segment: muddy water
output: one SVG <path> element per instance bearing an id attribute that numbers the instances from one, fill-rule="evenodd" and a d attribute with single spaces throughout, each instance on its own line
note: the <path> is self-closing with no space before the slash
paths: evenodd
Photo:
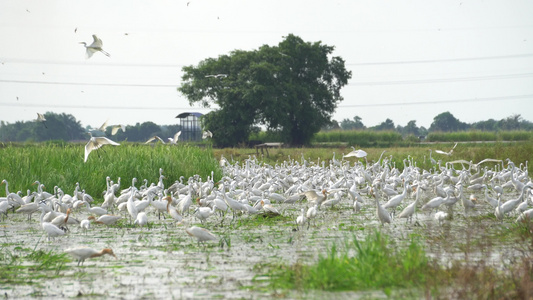
<path id="1" fill-rule="evenodd" d="M 504 241 L 489 243 L 483 247 L 474 246 L 468 241 L 482 241 L 510 226 L 514 219 L 510 217 L 502 224 L 494 219 L 478 217 L 492 214 L 492 209 L 486 203 L 480 202 L 476 211 L 466 214 L 460 204 L 456 204 L 453 219 L 445 221 L 441 226 L 434 218 L 432 214 L 418 213 L 416 222 L 409 224 L 403 219 L 393 219 L 392 225 L 381 226 L 375 216 L 375 205 L 368 198 L 361 213 L 355 215 L 351 209 L 352 201 L 344 197 L 339 204 L 331 209 L 322 209 L 309 228 L 297 228 L 294 221 L 302 208 L 307 208 L 307 202 L 286 205 L 275 204 L 286 218 L 266 220 L 261 216 L 240 215 L 241 220 L 232 220 L 231 213 L 224 217 L 213 216 L 203 225 L 223 240 L 200 245 L 185 233 L 184 227 L 166 219 L 159 220 L 151 208 L 147 209 L 150 224 L 149 228 L 98 225 L 93 223 L 86 235 L 79 227 L 71 225 L 67 235 L 48 242 L 40 227 L 37 213 L 29 223 L 23 215 L 12 214 L 1 223 L 0 238 L 4 251 L 17 252 L 19 248 L 50 250 L 60 253 L 66 249 L 77 246 L 87 246 L 98 249 L 106 247 L 112 248 L 118 259 L 108 256 L 86 260 L 84 265 L 79 268 L 74 260 L 67 264 L 68 269 L 59 271 L 60 278 L 36 279 L 37 284 L 2 286 L 2 291 L 10 298 L 26 298 L 35 297 L 45 299 L 84 296 L 92 298 L 149 299 L 153 298 L 168 299 L 261 299 L 273 296 L 277 291 L 256 288 L 267 284 L 254 267 L 261 264 L 280 262 L 288 264 L 298 261 L 312 262 L 333 243 L 340 244 L 354 235 L 361 239 L 376 228 L 391 236 L 395 240 L 406 240 L 411 233 L 425 237 L 429 254 L 446 264 L 453 260 L 472 262 L 483 260 L 496 265 L 501 264 L 514 248 Z M 290 298 L 380 298 L 385 296 L 381 291 L 336 293 L 311 291 L 303 292 L 292 291 L 278 296 Z M 86 211 L 77 211 L 72 215 L 80 220 L 87 217 Z M 187 216 L 190 224 L 201 225 L 193 216 Z M 414 199 L 408 198 L 402 203 L 409 204 Z"/>

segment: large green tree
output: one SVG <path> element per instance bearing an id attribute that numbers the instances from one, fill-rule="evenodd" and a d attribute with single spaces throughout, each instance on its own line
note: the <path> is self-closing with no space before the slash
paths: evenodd
<path id="1" fill-rule="evenodd" d="M 449 112 L 444 112 L 434 117 L 434 120 L 430 126 L 429 131 L 437 131 L 448 132 L 459 131 L 468 129 L 469 125 L 465 123 L 461 122 L 457 119 Z"/>
<path id="2" fill-rule="evenodd" d="M 247 141 L 250 133 L 255 125 L 264 125 L 268 130 L 279 132 L 284 142 L 294 145 L 303 145 L 309 143 L 313 135 L 330 122 L 338 103 L 343 100 L 339 92 L 351 76 L 351 72 L 346 70 L 344 60 L 331 55 L 335 47 L 316 42 L 304 42 L 300 37 L 290 34 L 276 46 L 265 45 L 256 50 L 250 51 L 235 50 L 228 55 L 205 59 L 196 66 L 187 66 L 183 68 L 182 85 L 177 89 L 187 97 L 191 105 L 198 103 L 205 107 L 216 105 L 218 109 L 206 115 L 204 124 L 214 135 L 213 139 L 217 145 L 233 145 Z"/>

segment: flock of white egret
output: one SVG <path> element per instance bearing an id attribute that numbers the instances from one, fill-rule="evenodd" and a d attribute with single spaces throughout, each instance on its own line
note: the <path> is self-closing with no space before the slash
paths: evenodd
<path id="1" fill-rule="evenodd" d="M 26 195 L 9 191 L 8 180 L 3 180 L 6 196 L 0 198 L 0 213 L 9 218 L 9 212 L 28 215 L 29 222 L 33 222 L 30 216 L 41 213 L 39 221 L 42 229 L 49 239 L 90 231 L 92 224 L 115 226 L 119 221 L 142 227 L 155 222 L 172 222 L 185 228 L 185 233 L 196 238 L 201 243 L 219 238 L 208 230 L 216 224 L 257 214 L 265 214 L 269 216 L 285 215 L 293 219 L 295 229 L 306 230 L 311 226 L 316 227 L 315 219 L 334 216 L 338 209 L 350 208 L 355 219 L 362 210 L 374 211 L 376 223 L 404 225 L 403 218 L 409 223 L 420 214 L 433 217 L 438 223 L 451 222 L 450 215 L 454 210 L 463 212 L 467 215 L 476 211 L 484 211 L 495 215 L 498 221 L 513 215 L 518 220 L 529 220 L 533 215 L 531 190 L 533 186 L 527 170 L 527 163 L 516 166 L 511 160 L 503 161 L 488 159 L 476 164 L 464 161 L 448 162 L 444 166 L 438 163 L 430 170 L 421 170 L 410 156 L 403 160 L 403 168 L 398 168 L 392 161 L 392 156 L 382 156 L 373 163 L 346 160 L 345 156 L 341 159 L 309 161 L 303 157 L 299 160 L 292 159 L 276 165 L 268 165 L 251 156 L 241 163 L 232 163 L 222 156 L 219 164 L 225 175 L 216 183 L 211 175 L 204 180 L 198 175 L 186 179 L 182 177 L 169 186 L 165 186 L 163 169 L 160 169 L 157 182 L 150 183 L 146 178 L 139 187 L 134 177 L 130 186 L 124 188 L 119 177 L 116 183 L 108 177 L 101 207 L 95 206 L 92 196 L 85 193 L 78 183 L 71 195 L 56 186 L 53 194 L 46 192 L 42 183 L 35 181 L 36 191 L 28 190 Z M 78 249 L 68 249 L 80 264 L 88 258 L 114 253 L 110 250 Z M 189 227 L 189 223 L 199 223 L 203 225 Z M 353 150 L 361 156 L 364 150 Z"/>

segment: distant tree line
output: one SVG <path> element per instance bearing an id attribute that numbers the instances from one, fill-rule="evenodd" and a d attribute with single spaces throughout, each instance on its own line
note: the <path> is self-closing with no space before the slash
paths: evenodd
<path id="1" fill-rule="evenodd" d="M 89 139 L 88 131 L 95 136 L 106 136 L 115 141 L 120 141 L 145 142 L 152 136 L 157 135 L 165 140 L 169 137 L 173 137 L 175 133 L 181 130 L 181 125 L 158 125 L 152 122 L 137 123 L 133 126 L 127 125 L 125 131 L 120 130 L 114 135 L 111 134 L 112 127 L 107 127 L 104 133 L 98 129 L 88 126 L 84 128 L 78 120 L 72 115 L 63 113 L 59 114 L 48 112 L 44 114 L 46 119 L 46 123 L 31 121 L 24 122 L 20 121 L 10 124 L 3 121 L 0 122 L 0 142 L 38 142 L 55 140 L 72 141 L 81 141 Z"/>
<path id="2" fill-rule="evenodd" d="M 89 126 L 84 128 L 76 118 L 69 114 L 48 112 L 44 114 L 46 120 L 46 125 L 40 122 L 32 121 L 9 123 L 0 121 L 0 142 L 37 142 L 54 140 L 73 141 L 81 141 L 89 139 L 88 131 L 97 136 L 107 136 L 116 141 L 144 142 L 153 136 L 157 135 L 165 140 L 169 137 L 173 137 L 175 133 L 181 130 L 181 125 L 158 125 L 152 122 L 138 123 L 126 126 L 126 131 L 119 130 L 115 135 L 111 136 L 111 127 L 106 128 L 105 133 Z M 406 126 L 396 125 L 388 118 L 377 126 L 366 127 L 359 116 L 355 116 L 353 120 L 345 119 L 340 122 L 333 120 L 321 130 L 358 130 L 381 131 L 395 131 L 405 136 L 425 136 L 431 132 L 452 132 L 473 130 L 486 131 L 504 131 L 521 130 L 528 131 L 533 130 L 533 123 L 524 119 L 519 115 L 513 115 L 501 120 L 490 119 L 469 124 L 460 121 L 447 111 L 436 116 L 428 129 L 417 126 L 415 120 L 409 121 Z"/>
<path id="3" fill-rule="evenodd" d="M 449 112 L 444 112 L 434 117 L 433 121 L 428 130 L 424 126 L 418 127 L 415 120 L 409 121 L 406 126 L 395 125 L 393 121 L 388 118 L 383 122 L 378 125 L 371 127 L 366 127 L 359 116 L 355 116 L 352 120 L 348 119 L 343 119 L 340 123 L 333 119 L 323 130 L 362 130 L 385 131 L 396 131 L 400 133 L 404 136 L 414 135 L 415 136 L 426 136 L 430 132 L 452 132 L 473 130 L 488 131 L 492 131 L 533 130 L 533 123 L 524 119 L 518 114 L 510 116 L 504 119 L 498 120 L 490 119 L 485 121 L 481 121 L 470 124 L 461 121 L 456 118 Z"/>

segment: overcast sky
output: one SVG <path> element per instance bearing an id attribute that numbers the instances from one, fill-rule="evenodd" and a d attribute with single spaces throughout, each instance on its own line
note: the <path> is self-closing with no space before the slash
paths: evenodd
<path id="1" fill-rule="evenodd" d="M 469 123 L 490 119 L 498 120 L 517 114 L 533 122 L 533 1 L 448 0 L 444 1 L 354 1 L 233 1 L 211 0 L 135 1 L 0 1 L 0 120 L 11 122 L 36 119 L 36 112 L 70 113 L 84 125 L 99 126 L 109 118 L 109 123 L 133 125 L 138 122 L 152 121 L 160 125 L 177 124 L 175 116 L 182 112 L 195 111 L 206 113 L 210 110 L 189 106 L 187 99 L 175 90 L 180 84 L 182 66 L 198 64 L 201 60 L 226 54 L 235 49 L 254 50 L 264 44 L 276 45 L 290 32 L 309 42 L 321 41 L 325 44 L 335 46 L 334 55 L 342 57 L 354 75 L 341 92 L 343 99 L 332 118 L 339 121 L 360 116 L 365 126 L 375 126 L 389 118 L 397 125 L 405 126 L 410 120 L 416 120 L 416 125 L 428 128 L 436 115 L 448 111 L 461 121 Z M 97 53 L 90 59 L 85 59 L 85 49 L 79 42 L 92 43 L 92 33 L 101 38 L 110 57 Z"/>

